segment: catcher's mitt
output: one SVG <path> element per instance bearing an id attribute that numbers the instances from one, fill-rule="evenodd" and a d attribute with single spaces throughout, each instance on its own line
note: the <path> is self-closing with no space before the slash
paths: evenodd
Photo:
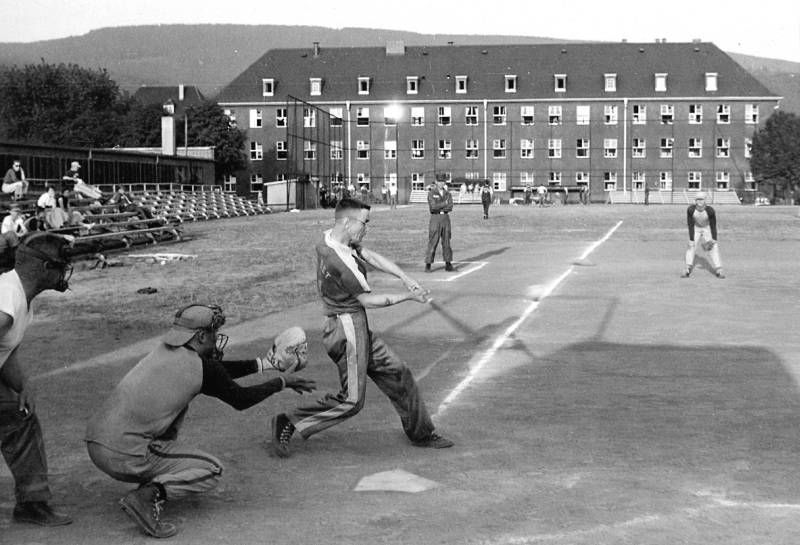
<path id="1" fill-rule="evenodd" d="M 705 251 L 709 251 L 715 246 L 716 242 L 717 241 L 712 240 L 705 242 L 703 245 L 703 247 Z"/>
<path id="2" fill-rule="evenodd" d="M 303 369 L 308 365 L 306 336 L 303 329 L 295 326 L 288 329 L 279 334 L 275 339 L 272 347 L 268 355 L 268 359 L 275 369 L 281 372 L 285 372 L 297 364 L 294 371 L 299 371 Z"/>

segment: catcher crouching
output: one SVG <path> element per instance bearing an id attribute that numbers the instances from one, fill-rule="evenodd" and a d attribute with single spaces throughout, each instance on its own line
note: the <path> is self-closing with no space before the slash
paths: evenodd
<path id="1" fill-rule="evenodd" d="M 194 304 L 177 311 L 172 326 L 155 349 L 129 371 L 90 422 L 85 439 L 91 460 L 101 470 L 116 480 L 139 484 L 138 488 L 130 492 L 120 500 L 121 507 L 147 535 L 159 538 L 171 537 L 177 533 L 175 526 L 159 519 L 164 502 L 215 489 L 224 468 L 217 458 L 179 441 L 178 435 L 190 403 L 198 394 L 216 397 L 238 410 L 244 410 L 289 387 L 299 393 L 314 391 L 315 382 L 297 376 L 294 372 L 307 366 L 305 333 L 299 328 L 292 328 L 279 335 L 266 357 L 240 361 L 223 361 L 223 349 L 229 337 L 218 332 L 225 322 L 225 316 L 220 307 Z M 234 379 L 274 368 L 287 372 L 258 385 L 246 387 L 237 384 Z"/>

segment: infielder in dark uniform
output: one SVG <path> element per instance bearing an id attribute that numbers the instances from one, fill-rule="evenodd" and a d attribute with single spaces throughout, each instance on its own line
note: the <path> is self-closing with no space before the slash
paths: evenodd
<path id="1" fill-rule="evenodd" d="M 400 417 L 404 431 L 414 446 L 445 449 L 454 443 L 436 433 L 416 382 L 411 372 L 384 342 L 369 329 L 366 308 L 380 308 L 411 300 L 421 303 L 429 302 L 428 293 L 393 262 L 379 254 L 361 246 L 370 218 L 370 206 L 354 199 L 344 199 L 336 206 L 334 226 L 317 245 L 317 285 L 326 318 L 322 339 L 328 355 L 338 368 L 341 390 L 337 393 L 330 393 L 313 404 L 297 408 L 287 414 L 279 414 L 272 418 L 271 438 L 275 453 L 280 457 L 289 457 L 289 441 L 295 430 L 305 439 L 354 416 L 364 407 L 367 377 L 373 380 L 383 393 L 388 396 Z M 367 281 L 366 263 L 397 278 L 404 282 L 407 292 L 373 294 Z"/>
<path id="2" fill-rule="evenodd" d="M 431 185 L 427 198 L 431 215 L 429 225 L 429 240 L 425 260 L 425 272 L 431 272 L 431 264 L 433 263 L 437 246 L 440 240 L 442 244 L 442 255 L 446 264 L 445 271 L 453 271 L 452 260 L 452 250 L 450 245 L 451 233 L 451 225 L 449 214 L 453 208 L 453 201 L 445 181 L 437 180 L 436 185 Z"/>
<path id="3" fill-rule="evenodd" d="M 227 336 L 217 332 L 226 320 L 220 307 L 194 304 L 179 310 L 175 315 L 172 327 L 155 349 L 130 370 L 90 422 L 85 439 L 91 460 L 101 470 L 116 480 L 141 485 L 120 500 L 121 508 L 150 536 L 164 538 L 174 536 L 177 531 L 173 524 L 160 522 L 162 503 L 216 488 L 224 467 L 218 459 L 196 448 L 182 444 L 177 438 L 190 402 L 199 394 L 215 397 L 238 410 L 244 410 L 288 387 L 300 393 L 315 390 L 314 382 L 298 376 L 293 371 L 306 366 L 306 338 L 301 328 L 290 328 L 278 336 L 266 357 L 242 361 L 222 361 Z M 268 370 L 274 366 L 287 369 L 287 373 L 260 384 L 244 388 L 232 380 Z"/>
<path id="4" fill-rule="evenodd" d="M 689 241 L 685 257 L 685 269 L 681 276 L 683 278 L 688 278 L 693 269 L 697 245 L 701 239 L 705 240 L 703 247 L 707 251 L 718 278 L 725 278 L 722 272 L 721 260 L 717 240 L 717 231 L 715 210 L 705 204 L 705 192 L 698 192 L 695 197 L 695 204 L 688 207 L 687 212 L 687 220 L 689 236 Z"/>

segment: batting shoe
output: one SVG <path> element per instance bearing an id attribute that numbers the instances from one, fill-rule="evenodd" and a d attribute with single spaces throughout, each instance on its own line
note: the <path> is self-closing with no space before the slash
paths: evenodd
<path id="1" fill-rule="evenodd" d="M 271 440 L 275 454 L 279 457 L 286 458 L 290 456 L 289 443 L 291 438 L 295 430 L 294 426 L 284 412 L 273 417 L 271 421 Z"/>
<path id="2" fill-rule="evenodd" d="M 445 271 L 449 272 L 453 272 L 454 270 L 453 266 L 452 266 L 451 262 L 446 262 Z"/>
<path id="3" fill-rule="evenodd" d="M 39 501 L 37 502 L 21 502 L 16 504 L 13 511 L 13 520 L 16 522 L 22 522 L 35 524 L 49 527 L 66 525 L 73 522 L 71 518 L 65 515 L 54 512 L 46 502 Z"/>
<path id="4" fill-rule="evenodd" d="M 157 538 L 169 538 L 176 534 L 177 530 L 173 524 L 160 522 L 160 515 L 164 501 L 158 488 L 153 484 L 146 484 L 130 492 L 119 501 L 123 511 L 132 518 L 147 535 Z"/>
<path id="5" fill-rule="evenodd" d="M 720 268 L 718 268 L 715 273 L 717 278 L 724 279 L 725 277 L 726 276 L 722 273 L 722 269 Z"/>
<path id="6" fill-rule="evenodd" d="M 688 278 L 690 275 L 692 271 L 692 269 L 691 267 L 687 267 L 681 275 L 681 278 Z"/>
<path id="7" fill-rule="evenodd" d="M 455 443 L 453 441 L 446 438 L 435 432 L 431 432 L 428 436 L 418 441 L 411 443 L 415 446 L 423 448 L 429 448 L 440 449 L 452 447 Z"/>
<path id="8" fill-rule="evenodd" d="M 426 264 L 425 267 L 425 271 L 426 273 L 430 273 L 432 272 L 431 268 L 431 264 Z"/>

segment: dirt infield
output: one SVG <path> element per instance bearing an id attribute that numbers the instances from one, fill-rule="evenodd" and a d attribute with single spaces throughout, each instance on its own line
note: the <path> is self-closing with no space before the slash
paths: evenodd
<path id="1" fill-rule="evenodd" d="M 457 441 L 453 449 L 430 451 L 409 446 L 389 401 L 370 384 L 365 409 L 352 420 L 307 440 L 293 439 L 291 458 L 278 460 L 266 447 L 270 415 L 303 400 L 286 391 L 241 414 L 211 398 L 199 397 L 192 404 L 181 437 L 220 458 L 227 469 L 215 493 L 167 505 L 165 517 L 181 529 L 170 543 L 503 544 L 546 543 L 565 544 L 796 543 L 800 524 L 800 418 L 800 346 L 795 331 L 800 275 L 797 271 L 799 219 L 794 208 L 717 207 L 720 249 L 727 279 L 716 279 L 700 252 L 699 265 L 689 279 L 679 278 L 687 238 L 683 206 L 595 206 L 493 207 L 487 222 L 478 207 L 458 206 L 452 215 L 457 272 L 421 272 L 428 217 L 425 208 L 375 209 L 365 243 L 396 260 L 434 292 L 436 306 L 409 304 L 370 312 L 371 325 L 414 370 L 440 431 Z M 330 210 L 188 224 L 189 243 L 129 252 L 181 252 L 197 258 L 154 266 L 122 255 L 123 267 L 75 271 L 73 292 L 43 295 L 21 355 L 38 376 L 39 402 L 57 508 L 75 517 L 75 524 L 54 530 L 12 523 L 13 483 L 4 465 L 0 467 L 0 543 L 103 544 L 147 541 L 115 503 L 131 486 L 112 481 L 90 464 L 82 440 L 87 420 L 113 386 L 158 339 L 176 306 L 191 300 L 213 300 L 231 312 L 229 358 L 262 355 L 274 335 L 289 324 L 305 327 L 309 337 L 310 374 L 323 390 L 335 388 L 335 373 L 320 343 L 322 321 L 313 288 L 313 242 L 331 222 Z M 355 491 L 365 477 L 398 470 L 433 482 L 435 486 L 421 492 Z M 524 296 L 532 284 L 553 289 L 537 304 Z M 371 276 L 374 291 L 402 287 L 386 276 Z M 621 222 L 618 228 L 582 260 L 575 261 Z M 151 296 L 134 293 L 147 285 L 160 290 Z"/>

